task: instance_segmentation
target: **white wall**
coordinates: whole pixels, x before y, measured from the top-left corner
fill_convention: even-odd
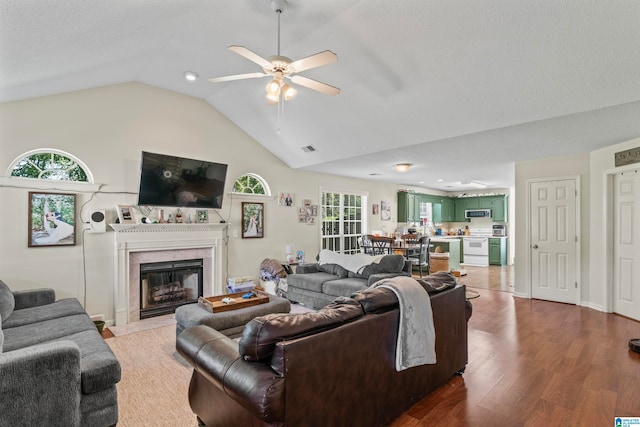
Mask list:
[[[606,178],[615,172],[639,166],[614,167],[614,153],[640,146],[640,137],[613,145],[606,148],[580,155],[520,162],[516,162],[516,232],[519,237],[516,243],[515,286],[515,294],[522,295],[527,293],[528,280],[526,236],[529,232],[526,228],[526,187],[528,178],[557,177],[579,175],[581,179],[581,202],[580,206],[581,222],[580,232],[581,268],[581,304],[602,311],[610,311],[610,306],[606,296],[610,277],[606,274],[611,271],[611,262],[607,255],[607,247],[611,246],[610,236],[605,233],[610,228],[612,219],[607,212],[611,207],[612,197],[606,192]]]
[[[591,258],[589,268],[589,274],[591,278],[590,295],[591,307],[604,311],[610,311],[612,308],[606,296],[612,279],[610,275],[613,267],[611,260],[608,256],[607,249],[612,247],[612,236],[610,232],[613,217],[606,211],[612,209],[613,195],[606,187],[606,181],[613,174],[630,168],[637,169],[640,164],[615,168],[615,153],[629,149],[640,147],[640,137],[631,140],[604,148],[590,153],[589,163],[591,178],[591,198],[589,208],[592,220],[589,231],[591,236],[590,245]]]
[[[304,198],[319,204],[319,188],[326,187],[369,193],[367,212],[371,214],[370,203],[392,202],[392,221],[380,221],[380,216],[369,218],[369,229],[396,229],[397,185],[292,170],[208,104],[202,100],[137,83],[127,83],[16,102],[0,104],[0,177],[16,157],[32,149],[51,148],[65,151],[81,159],[93,173],[96,182],[104,185],[93,197],[88,193],[78,195],[77,209],[81,222],[87,222],[91,209],[107,209],[107,222],[115,222],[115,204],[136,204],[140,154],[142,150],[221,162],[229,165],[225,198],[220,214],[229,222],[228,277],[249,275],[258,276],[260,262],[266,258],[284,259],[285,244],[293,244],[296,250],[304,250],[310,259],[316,256],[320,248],[319,225],[298,224],[297,208]],[[83,266],[87,273],[87,310],[91,315],[104,314],[107,320],[113,319],[113,265],[114,261],[113,232],[102,234],[77,234],[78,245],[71,247],[27,248],[28,188],[1,186],[0,191],[0,278],[15,290],[46,286],[56,289],[58,298],[73,297],[84,300]],[[261,239],[240,239],[241,202],[249,199],[229,196],[236,177],[248,172],[256,173],[267,180],[274,195],[281,191],[295,193],[296,208],[278,207],[275,198],[251,200],[265,202],[265,237]],[[210,221],[218,221],[217,216],[210,214]]]

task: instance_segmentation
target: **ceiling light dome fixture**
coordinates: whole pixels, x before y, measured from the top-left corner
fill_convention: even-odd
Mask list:
[[[186,80],[192,82],[198,79],[198,74],[192,71],[186,71],[184,74],[184,76]]]
[[[407,172],[413,164],[411,163],[399,163],[394,165],[395,169],[399,172]]]

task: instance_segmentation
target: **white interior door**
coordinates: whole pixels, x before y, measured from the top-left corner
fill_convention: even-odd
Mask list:
[[[577,250],[577,240],[576,179],[562,179],[550,181],[538,181],[530,183],[530,228],[531,257],[530,262],[531,272],[532,298],[575,304],[577,303],[577,273],[578,269]]]
[[[640,174],[635,171],[614,175],[614,277],[613,310],[617,313],[640,321]]]

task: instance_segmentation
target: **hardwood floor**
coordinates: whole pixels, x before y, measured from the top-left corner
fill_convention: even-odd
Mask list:
[[[392,427],[429,426],[613,426],[615,416],[640,416],[640,355],[628,349],[628,339],[640,337],[640,322],[587,308],[552,302],[514,298],[508,290],[513,286],[511,268],[492,267],[481,271],[469,268],[469,274],[459,280],[479,292],[480,297],[472,300],[473,314],[469,322],[469,362],[466,372],[433,392],[393,423]]]
[[[468,324],[469,363],[464,374],[453,379],[424,398],[393,423],[392,427],[460,426],[479,427],[552,426],[614,426],[614,416],[640,416],[640,355],[628,350],[628,339],[640,337],[640,322],[578,306],[517,298],[507,291],[511,282],[511,268],[491,267],[487,269],[468,267],[468,274],[461,279],[481,295],[472,300],[473,314]],[[191,368],[175,358],[175,326],[166,326],[158,329],[111,338],[106,341],[121,362],[124,376],[118,385],[120,418],[119,426],[196,426],[187,401],[187,393]],[[162,374],[167,369],[171,375]]]
[[[464,266],[463,269],[468,273],[458,278],[458,282],[471,287],[496,290],[510,292],[514,292],[513,266],[493,266],[485,267]],[[420,278],[416,270],[412,273],[414,278]]]

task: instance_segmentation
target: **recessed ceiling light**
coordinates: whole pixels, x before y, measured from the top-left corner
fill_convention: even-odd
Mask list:
[[[444,179],[437,179],[437,182],[444,182]]]
[[[186,71],[184,74],[186,80],[191,82],[197,80],[199,76],[198,75],[197,73],[190,71]]]

